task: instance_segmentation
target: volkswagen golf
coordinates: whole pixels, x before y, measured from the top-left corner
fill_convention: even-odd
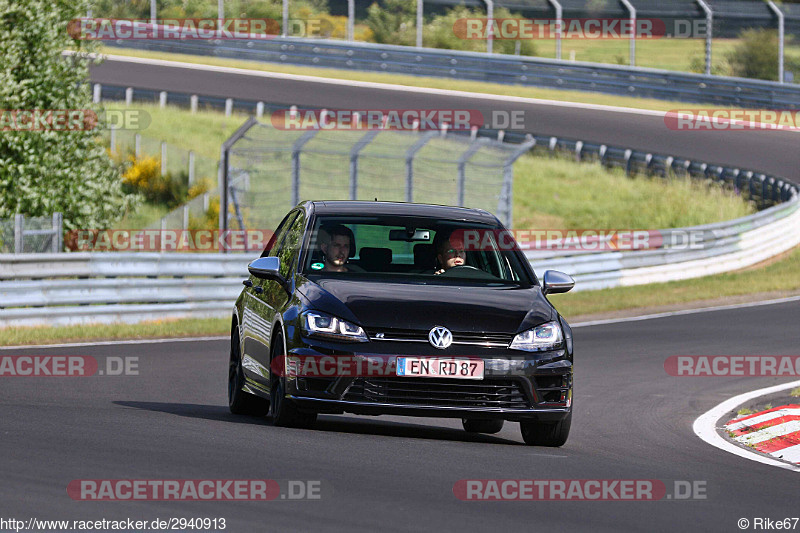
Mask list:
[[[529,445],[562,446],[568,439],[572,415],[573,339],[570,326],[549,302],[547,295],[569,291],[575,283],[567,274],[549,270],[539,279],[514,238],[494,215],[479,209],[403,203],[347,201],[308,201],[297,206],[284,217],[261,256],[249,264],[249,276],[232,312],[228,384],[229,407],[232,413],[272,417],[275,426],[311,427],[319,414],[407,415],[460,418],[466,432],[499,433],[505,421],[519,422],[523,440]]]

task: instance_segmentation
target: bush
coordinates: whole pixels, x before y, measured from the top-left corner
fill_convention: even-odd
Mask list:
[[[366,24],[371,32],[373,41],[382,44],[405,45],[414,45],[416,40],[415,26],[416,4],[415,0],[385,0],[383,7],[376,3],[371,4],[367,11]]]
[[[174,177],[170,172],[163,176],[160,169],[161,163],[159,158],[148,156],[143,157],[137,160],[134,156],[129,156],[129,165],[123,175],[123,182],[127,192],[141,194],[149,203],[165,205],[170,208],[176,207],[186,202],[189,197],[189,190],[185,184],[188,180],[188,176],[183,172]]]
[[[779,44],[777,30],[759,28],[745,30],[739,35],[742,42],[735,47],[733,51],[729,52],[726,57],[731,69],[732,76],[778,81],[778,62]],[[787,36],[787,43],[791,40]]]

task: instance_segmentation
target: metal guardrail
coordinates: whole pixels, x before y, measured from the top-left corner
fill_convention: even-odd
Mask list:
[[[527,251],[526,256],[536,271],[559,270],[569,273],[576,279],[576,290],[592,290],[693,278],[735,270],[759,263],[784,252],[800,244],[800,199],[796,198],[791,201],[746,217],[726,222],[680,229],[687,234],[705,234],[702,246],[695,249],[684,246],[637,251],[620,251],[593,253],[582,251],[559,251],[555,250]]]
[[[241,282],[247,275],[246,266],[252,256],[240,254],[119,253],[75,253],[71,254],[0,254],[0,327],[122,322],[134,322],[167,318],[206,317],[226,317],[231,311],[233,302],[241,289]],[[800,199],[796,195],[792,200],[746,217],[727,222],[681,229],[686,232],[701,231],[708,236],[700,249],[662,248],[640,251],[590,253],[529,250],[526,255],[540,276],[547,269],[560,270],[574,276],[578,282],[575,290],[587,290],[685,279],[734,270],[764,261],[800,244]]]
[[[107,45],[146,50],[298,65],[448,78],[561,89],[576,90],[729,106],[800,109],[800,86],[766,81],[614,65],[564,61],[541,58],[377,44],[277,37],[270,40],[265,40],[109,41]]]

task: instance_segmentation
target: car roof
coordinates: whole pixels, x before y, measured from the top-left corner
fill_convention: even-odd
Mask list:
[[[413,216],[437,218],[447,220],[460,220],[493,224],[498,224],[498,219],[490,213],[481,209],[425,204],[394,202],[370,201],[311,201],[315,214],[326,215],[377,215],[400,216]]]

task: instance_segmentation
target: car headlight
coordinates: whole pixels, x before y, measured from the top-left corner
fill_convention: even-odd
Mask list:
[[[552,321],[525,331],[516,335],[509,348],[531,352],[549,350],[559,346],[563,341],[563,336],[561,328],[558,322]]]
[[[303,314],[303,330],[307,335],[315,337],[348,342],[367,342],[368,338],[361,327],[331,315],[319,312],[307,312]]]

